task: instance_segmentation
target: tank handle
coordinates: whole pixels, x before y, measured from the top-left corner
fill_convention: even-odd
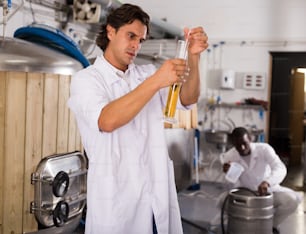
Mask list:
[[[233,203],[239,205],[243,206],[246,205],[247,201],[244,199],[238,198],[240,199],[233,199]]]

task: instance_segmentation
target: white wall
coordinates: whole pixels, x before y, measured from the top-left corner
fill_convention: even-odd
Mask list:
[[[138,4],[151,15],[158,18],[166,18],[170,24],[174,24],[180,27],[195,25],[202,25],[206,30],[212,39],[253,39],[305,39],[306,35],[306,30],[303,23],[306,19],[306,2],[303,0],[293,0],[289,1],[285,0],[220,0],[216,1],[208,0],[194,0],[190,1],[184,0],[157,0],[153,1],[143,0],[131,0],[129,1],[120,1]]]
[[[131,1],[120,1],[138,4],[154,18],[166,18],[169,23],[181,27],[202,25],[206,31],[209,37],[210,48],[202,54],[201,66],[202,86],[201,102],[199,104],[199,120],[204,119],[206,100],[207,96],[214,92],[220,94],[222,102],[236,102],[251,97],[265,100],[269,99],[268,93],[270,79],[269,75],[270,63],[269,51],[306,51],[306,0],[215,0],[194,0],[190,1],[182,0],[129,0]],[[265,128],[267,123],[266,118],[260,119],[257,112],[251,111],[250,118],[245,118],[246,112],[239,110],[224,110],[214,114],[213,118],[223,118],[226,111],[229,117],[235,121],[236,125],[254,124],[260,128]],[[17,12],[9,21],[6,28],[6,35],[11,37],[17,28],[32,23],[33,19],[29,11],[29,2],[25,1],[26,10]],[[265,73],[266,79],[265,90],[244,90],[242,84],[243,74],[252,72]],[[219,79],[222,69],[233,69],[236,73],[236,86],[234,90],[219,90]],[[47,9],[43,7],[39,18],[39,13],[35,15],[40,23],[53,24],[52,13],[48,13]],[[208,116],[206,123],[202,128],[209,128],[210,114]],[[16,1],[12,0],[14,4],[19,4],[20,0]]]

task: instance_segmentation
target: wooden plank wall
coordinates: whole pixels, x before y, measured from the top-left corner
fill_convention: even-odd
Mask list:
[[[197,128],[198,126],[198,120],[197,109],[197,105],[194,105],[192,109],[188,110],[176,110],[175,117],[175,118],[177,121],[176,123],[172,124],[166,123],[164,124],[165,128],[179,128],[188,129]]]
[[[5,101],[6,95],[5,96],[6,92],[5,93],[6,87],[6,83],[5,74],[4,72],[0,72],[0,164],[1,162],[0,169],[0,234],[3,234],[3,230],[2,232],[3,226],[3,206],[4,198],[3,200],[4,192],[4,178],[3,180],[4,172],[4,133],[5,113],[5,105],[6,99]]]
[[[51,74],[0,71],[0,185],[0,234],[18,234],[37,230],[37,223],[35,220],[34,215],[30,213],[30,203],[34,198],[34,187],[31,183],[31,173],[35,171],[38,164],[41,159],[49,155],[73,151],[82,149],[80,138],[73,115],[70,112],[66,105],[69,95],[70,76]]]

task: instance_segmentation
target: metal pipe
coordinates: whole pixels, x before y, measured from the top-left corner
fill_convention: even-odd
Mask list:
[[[17,11],[18,11],[22,8],[24,4],[24,0],[21,0],[21,2],[18,6],[12,13],[8,14],[7,13],[6,23],[4,20],[0,21],[0,25],[3,24],[7,23],[7,21],[9,21],[11,17],[17,13]]]
[[[159,38],[162,37],[173,38],[178,39],[183,38],[183,32],[180,28],[165,21],[161,19],[159,19],[150,15],[151,21],[150,27],[152,32],[158,32],[162,34]],[[116,0],[92,0],[93,3],[97,3],[101,5],[106,11],[111,9],[115,9],[121,6],[123,4],[122,3]]]
[[[150,32],[151,30],[150,36],[154,39],[168,38],[171,39],[179,39],[183,38],[183,30],[178,27],[167,22],[161,19],[156,18],[152,16],[150,16],[151,20],[150,21]],[[95,3],[101,5],[102,9],[102,10],[99,22],[101,23],[105,22],[105,20],[110,10],[115,9],[121,6],[123,4],[122,3],[116,0],[93,0],[90,2]],[[62,5],[57,6],[51,5],[48,1],[44,0],[32,0],[34,3],[42,5],[46,7],[52,8],[55,10],[63,10],[66,6],[62,4]],[[96,24],[90,24],[91,31],[96,32],[99,30]],[[23,1],[25,0],[22,0],[22,4],[17,10],[19,10],[23,5]],[[16,11],[13,14],[8,16],[8,19],[13,15]]]
[[[156,27],[165,31],[165,33],[166,33],[175,38],[179,39],[183,38],[183,30],[178,27],[167,22],[163,20],[150,16],[151,18],[151,23],[152,27]]]

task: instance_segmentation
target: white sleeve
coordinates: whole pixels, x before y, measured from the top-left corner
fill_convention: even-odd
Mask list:
[[[280,184],[284,179],[287,173],[287,171],[286,167],[280,159],[279,157],[274,150],[270,145],[266,144],[267,146],[264,151],[266,151],[264,153],[266,160],[269,165],[271,169],[271,174],[266,178],[265,179],[270,185],[271,187],[275,185]]]
[[[69,107],[73,112],[75,116],[78,121],[82,121],[84,123],[92,129],[99,131],[98,121],[102,108],[110,101],[105,92],[103,92],[103,87],[99,86],[95,81],[94,75],[87,72],[82,71],[75,75],[72,79],[70,89],[70,97],[67,103]]]

